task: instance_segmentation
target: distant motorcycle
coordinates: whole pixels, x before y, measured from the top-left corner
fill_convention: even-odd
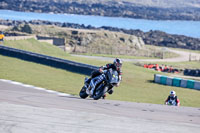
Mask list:
[[[166,101],[166,105],[175,106],[177,106],[175,99],[173,100],[170,99],[167,103]]]
[[[104,76],[104,80],[100,83],[96,85],[93,96],[91,97],[95,100],[97,100],[103,97],[105,93],[110,91],[113,87],[117,85],[119,81],[119,77],[118,72],[112,69],[107,69],[109,70],[103,70],[105,71],[101,74]],[[80,97],[84,99],[88,97],[88,94],[86,92],[87,87],[89,86],[90,82],[90,80],[88,84],[88,80],[86,77],[84,84],[84,85],[80,91],[79,96],[80,94]]]

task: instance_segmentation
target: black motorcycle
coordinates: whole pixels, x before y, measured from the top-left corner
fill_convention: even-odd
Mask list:
[[[112,69],[107,69],[109,70],[104,70],[104,73],[103,71],[102,76],[104,76],[104,80],[98,84],[96,86],[93,94],[92,97],[95,100],[97,100],[103,97],[105,93],[111,91],[111,90],[114,86],[118,84],[119,80],[119,76],[117,71]],[[88,93],[87,95],[86,90],[87,89],[90,83],[86,77],[84,84],[84,85],[80,91],[79,96],[80,94],[80,97],[84,99],[88,97]]]
[[[171,98],[167,103],[167,105],[173,106],[177,106],[175,99],[172,100]]]

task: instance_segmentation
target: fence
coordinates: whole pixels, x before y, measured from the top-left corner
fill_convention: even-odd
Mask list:
[[[36,36],[37,40],[42,41],[52,41],[50,43],[55,45],[58,46],[64,46],[65,44],[65,39],[63,38],[50,37],[40,36]]]
[[[154,82],[157,83],[165,85],[173,86],[178,87],[188,88],[200,90],[200,81],[190,80],[183,79],[181,78],[177,78],[165,76],[163,75],[155,74],[154,77]]]
[[[36,39],[36,36],[34,35],[30,35],[32,36],[7,36],[3,39],[8,40],[24,40],[34,38]]]
[[[4,46],[1,46],[0,44],[0,54],[6,56],[13,57],[27,61],[29,61],[41,64],[46,65],[57,68],[63,69],[69,71],[78,73],[88,75],[90,75],[92,71],[97,70],[98,68],[98,67],[86,64],[75,62],[67,60],[54,57],[44,55],[35,53],[22,50],[17,49]]]

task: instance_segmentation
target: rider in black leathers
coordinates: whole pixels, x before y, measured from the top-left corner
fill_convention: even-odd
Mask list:
[[[105,66],[101,66],[99,69],[99,71],[94,71],[92,74],[91,78],[90,79],[89,78],[87,82],[89,83],[90,81],[90,84],[86,91],[88,95],[89,94],[91,96],[93,95],[95,87],[96,87],[96,85],[104,80],[104,77],[102,76],[103,70],[109,69],[112,68],[112,69],[117,71],[119,76],[119,83],[116,85],[119,86],[120,82],[122,79],[122,73],[121,69],[122,65],[122,61],[118,58],[116,58],[113,63],[114,64],[108,64]],[[113,92],[113,88],[107,93],[112,94]]]

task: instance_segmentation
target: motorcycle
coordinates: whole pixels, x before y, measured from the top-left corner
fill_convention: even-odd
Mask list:
[[[102,75],[104,78],[104,80],[98,84],[96,86],[93,94],[92,97],[95,100],[97,100],[104,97],[105,93],[111,91],[112,88],[118,84],[119,80],[119,76],[117,71],[112,69],[107,69],[109,70],[104,70],[104,73],[103,71]],[[86,91],[89,86],[91,79],[88,83],[88,79],[86,77],[84,84],[84,85],[80,91],[79,96],[84,99],[88,97],[88,95]]]
[[[167,103],[166,101],[166,105],[175,106],[177,106],[175,99],[173,100],[170,99]]]

